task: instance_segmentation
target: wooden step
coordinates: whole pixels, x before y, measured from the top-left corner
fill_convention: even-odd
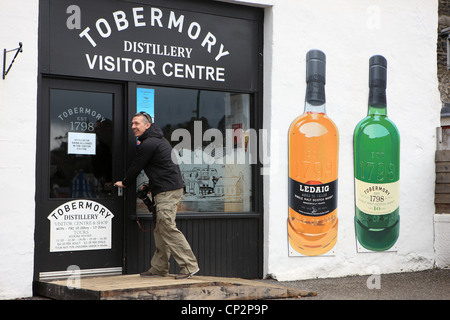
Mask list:
[[[76,279],[76,280],[39,281],[35,282],[35,294],[59,300],[69,300],[73,299],[80,300],[235,300],[268,299],[314,296],[318,293],[293,289],[266,283],[261,281],[232,278],[200,276],[194,276],[189,279],[177,280],[172,276],[164,277],[142,278],[138,275],[131,275],[109,276]]]

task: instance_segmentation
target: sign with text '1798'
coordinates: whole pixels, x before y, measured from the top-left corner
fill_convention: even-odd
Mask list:
[[[70,0],[49,0],[50,6],[48,21],[48,57],[41,58],[41,72],[45,73],[142,82],[157,84],[200,86],[225,89],[256,90],[258,64],[261,56],[258,50],[258,23],[253,20],[170,8],[170,1],[165,2],[163,6],[155,6],[141,3],[115,0]]]

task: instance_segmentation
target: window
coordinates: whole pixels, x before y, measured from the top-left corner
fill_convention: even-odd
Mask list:
[[[250,94],[160,87],[152,87],[142,86],[137,89],[137,101],[136,112],[144,111],[152,115],[154,121],[162,130],[166,139],[171,143],[183,177],[184,185],[184,196],[178,212],[246,212],[252,210],[252,168],[248,144],[249,140],[250,124]],[[138,178],[137,185],[138,189],[147,180],[143,172]],[[139,199],[137,205],[137,213],[148,213]]]
[[[50,96],[50,198],[111,198],[113,194],[112,169],[112,142],[113,124],[112,120],[113,94],[70,90],[51,89]]]

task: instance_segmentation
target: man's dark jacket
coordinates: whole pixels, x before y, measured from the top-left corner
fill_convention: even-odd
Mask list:
[[[162,130],[154,123],[138,139],[140,142],[136,156],[126,173],[126,177],[123,181],[124,187],[135,183],[136,178],[143,169],[149,179],[150,190],[154,196],[161,192],[179,189],[184,186],[178,164],[174,163],[171,158],[172,148],[169,142],[163,136]]]

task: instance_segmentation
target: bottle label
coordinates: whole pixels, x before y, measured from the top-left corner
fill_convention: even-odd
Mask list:
[[[310,216],[320,216],[328,214],[335,210],[337,207],[337,185],[338,187],[337,179],[329,183],[323,184],[304,184],[289,178],[289,205],[291,209],[303,215]]]
[[[355,192],[356,196],[355,198],[356,206],[362,211],[367,214],[374,215],[383,215],[391,213],[399,207],[399,181],[391,183],[375,184],[377,183],[370,183],[355,179]]]

